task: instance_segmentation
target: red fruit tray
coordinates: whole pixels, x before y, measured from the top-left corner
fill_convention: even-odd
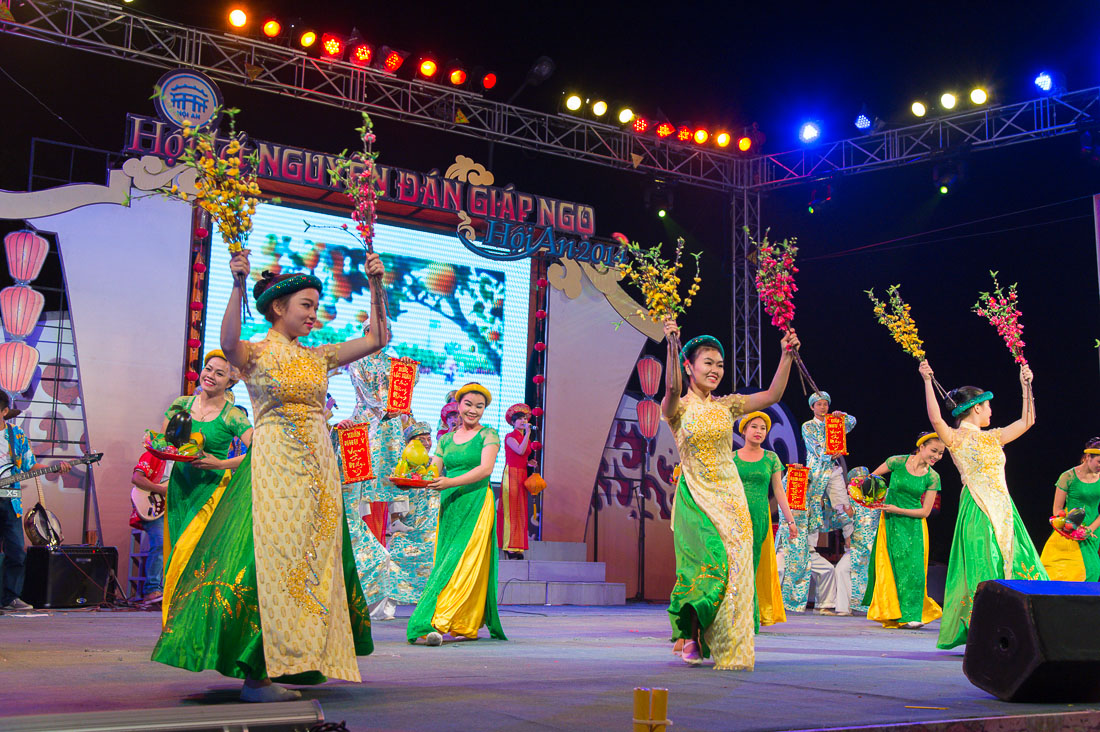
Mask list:
[[[394,476],[388,476],[387,480],[396,486],[403,487],[410,487],[421,488],[426,487],[434,481],[415,478],[411,478]]]

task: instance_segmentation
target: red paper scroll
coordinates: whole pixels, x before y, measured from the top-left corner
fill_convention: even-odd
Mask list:
[[[372,470],[369,437],[369,425],[362,424],[338,431],[341,456],[343,468],[343,483],[347,484],[375,478]]]
[[[806,510],[806,497],[808,489],[810,469],[800,464],[792,464],[787,466],[787,498],[789,506],[792,510]]]
[[[386,411],[392,413],[410,414],[411,410],[411,403],[413,390],[418,370],[419,362],[409,359],[399,359],[391,358],[391,365],[389,375],[389,387]]]
[[[825,431],[825,455],[848,455],[846,444],[846,434],[845,415],[838,413],[826,414],[824,419]]]

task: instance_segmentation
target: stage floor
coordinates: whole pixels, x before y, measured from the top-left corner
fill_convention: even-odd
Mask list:
[[[501,617],[510,642],[485,640],[428,648],[404,643],[405,619],[374,624],[375,654],[360,660],[364,684],[336,682],[305,689],[303,697],[321,702],[328,721],[346,720],[348,730],[630,730],[632,713],[631,691],[636,685],[669,688],[669,715],[678,730],[796,730],[982,717],[998,717],[1100,709],[1100,705],[1010,705],[996,700],[968,683],[961,670],[962,653],[935,649],[937,624],[917,631],[885,631],[863,618],[792,614],[790,622],[765,630],[757,639],[756,672],[717,672],[708,666],[689,668],[671,654],[666,610],[660,605],[632,605],[624,607],[504,607]],[[236,702],[240,683],[207,671],[201,675],[149,662],[149,654],[159,632],[159,612],[62,611],[0,616],[0,716],[165,707]],[[1045,729],[1064,728],[1047,719]]]

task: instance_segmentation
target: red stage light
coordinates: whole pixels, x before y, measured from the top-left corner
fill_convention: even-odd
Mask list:
[[[269,19],[264,24],[262,28],[264,35],[270,38],[277,37],[281,31],[281,25],[276,19]]]
[[[685,142],[691,140],[693,133],[689,128],[685,126],[681,126],[677,133],[677,139]]]
[[[644,117],[639,117],[634,120],[633,127],[634,131],[638,133],[643,133],[647,131],[649,123]]]
[[[458,86],[465,84],[467,77],[467,72],[460,68],[450,70],[449,79],[451,84]]]
[[[427,78],[433,77],[436,73],[438,69],[437,63],[433,60],[431,58],[422,60],[419,66],[419,74]]]
[[[709,138],[709,133],[707,130],[700,128],[695,131],[693,135],[694,142],[701,145],[706,143]]]
[[[674,126],[667,122],[663,122],[657,126],[656,131],[657,136],[661,138],[666,138],[674,134],[675,130]]]
[[[300,35],[299,42],[303,48],[309,48],[317,41],[317,37],[315,32],[307,30]]]
[[[324,56],[331,58],[338,58],[343,55],[344,47],[344,40],[336,35],[329,33],[322,34],[322,52]]]
[[[748,152],[752,147],[753,143],[751,137],[747,136],[741,136],[738,141],[738,149],[743,152]]]
[[[482,85],[483,89],[488,90],[494,88],[497,83],[497,77],[495,73],[490,72],[484,75],[482,79]]]
[[[381,66],[384,71],[391,73],[396,73],[404,63],[409,54],[406,52],[391,48],[387,46],[383,46],[380,52],[382,59]]]
[[[373,47],[368,43],[362,42],[353,46],[350,50],[349,59],[353,64],[361,66],[368,66],[373,58]]]
[[[731,141],[731,137],[729,133],[725,132],[719,132],[715,137],[715,141],[718,146],[724,148],[728,146]]]

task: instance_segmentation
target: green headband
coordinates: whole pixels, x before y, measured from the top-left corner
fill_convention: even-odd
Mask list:
[[[682,348],[680,355],[680,362],[688,361],[692,351],[704,345],[715,348],[721,355],[724,360],[725,357],[724,348],[719,340],[713,336],[707,335],[700,335],[688,341]]]
[[[300,273],[286,278],[271,285],[256,298],[256,306],[258,311],[265,313],[268,307],[274,300],[294,293],[304,289],[315,289],[323,293],[323,285],[317,277],[308,274]]]
[[[986,391],[981,394],[954,408],[951,413],[953,417],[957,418],[971,408],[981,403],[991,400],[994,396],[992,392]]]

